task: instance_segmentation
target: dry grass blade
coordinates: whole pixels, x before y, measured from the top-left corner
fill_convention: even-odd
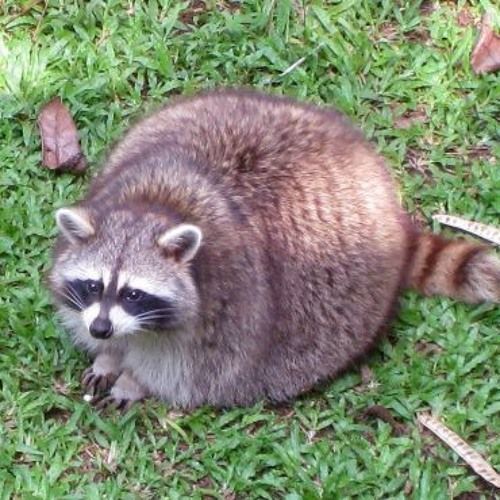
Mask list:
[[[481,477],[496,487],[500,489],[500,476],[486,460],[460,437],[435,418],[428,414],[420,414],[416,417],[422,425],[431,431],[451,448]]]
[[[496,245],[500,246],[500,228],[485,224],[464,219],[460,217],[443,214],[435,214],[432,219],[450,227],[462,230]]]
[[[299,59],[282,72],[279,76],[284,76],[291,72],[303,63],[306,59],[306,57],[304,56]]]

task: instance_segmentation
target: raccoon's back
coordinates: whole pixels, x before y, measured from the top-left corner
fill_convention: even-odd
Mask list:
[[[168,176],[185,175],[195,171],[213,185],[238,208],[251,216],[258,214],[269,215],[269,210],[291,214],[295,209],[304,212],[316,211],[318,216],[328,223],[334,210],[338,221],[350,219],[350,226],[358,224],[370,224],[370,217],[379,222],[381,217],[401,216],[401,212],[394,195],[394,186],[383,162],[359,132],[338,112],[300,103],[287,98],[270,96],[248,91],[223,90],[177,100],[136,124],[113,149],[99,178],[98,187],[106,189],[124,169],[141,169],[146,162],[165,162],[161,168],[168,184]],[[171,157],[189,159],[193,165],[182,165],[181,172],[168,162]],[[396,228],[386,220],[384,234],[390,235]]]
[[[244,247],[255,248],[260,261],[234,265],[220,261],[221,274],[227,266],[227,276],[218,276],[219,281],[234,282],[243,266],[261,270],[265,274],[241,286],[251,290],[259,278],[269,293],[268,307],[272,309],[273,323],[262,326],[263,347],[261,370],[269,372],[269,384],[289,373],[288,383],[281,384],[272,398],[283,399],[283,385],[291,392],[302,390],[319,379],[332,375],[366,350],[390,316],[405,269],[409,250],[410,226],[396,199],[394,185],[383,162],[361,135],[337,112],[297,103],[291,100],[245,92],[223,91],[175,102],[135,125],[113,151],[101,176],[101,187],[129,169],[141,171],[146,163],[157,165],[158,179],[168,184],[196,174],[198,180],[185,184],[179,196],[196,198],[201,190],[199,179],[209,184],[213,204],[222,199],[243,218],[240,225],[222,228],[219,233],[232,232],[244,241],[223,255],[241,252]],[[201,257],[209,263],[217,259],[222,247],[233,244],[230,237],[223,245],[207,242]],[[217,282],[199,284],[212,296],[217,294]],[[195,220],[208,235],[202,216]],[[238,312],[244,324],[245,307],[244,303]],[[149,181],[149,190],[159,189]]]
[[[106,175],[121,169],[125,165],[138,164],[147,156],[160,156],[165,153],[177,152],[190,157],[216,182],[220,182],[231,189],[230,194],[238,194],[249,199],[254,197],[247,189],[264,189],[266,193],[295,178],[310,175],[315,177],[330,176],[337,170],[340,178],[358,169],[358,165],[351,160],[356,149],[362,154],[372,154],[360,132],[351,126],[343,116],[332,109],[325,109],[300,103],[287,98],[270,96],[247,91],[232,91],[226,90],[206,93],[192,98],[179,99],[136,124],[114,148],[101,175]]]

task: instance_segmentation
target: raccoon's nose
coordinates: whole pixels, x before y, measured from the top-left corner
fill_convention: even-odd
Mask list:
[[[94,337],[100,339],[105,339],[111,336],[113,329],[111,321],[107,318],[102,318],[98,317],[92,321],[89,328],[90,334]]]

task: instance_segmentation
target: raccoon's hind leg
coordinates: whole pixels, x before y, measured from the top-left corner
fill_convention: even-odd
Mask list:
[[[143,399],[148,395],[146,390],[134,378],[131,374],[124,370],[118,378],[112,387],[109,395],[96,402],[96,409],[101,410],[114,407],[119,410],[127,411],[134,403]]]
[[[122,370],[121,367],[122,356],[114,353],[99,353],[92,364],[89,368],[84,371],[82,378],[82,384],[87,392],[94,395],[98,392],[107,391],[115,382],[118,378]]]

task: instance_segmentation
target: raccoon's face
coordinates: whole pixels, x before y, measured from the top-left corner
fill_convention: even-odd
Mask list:
[[[179,224],[166,229],[164,220],[153,214],[146,214],[138,218],[125,211],[111,213],[98,226],[93,222],[89,213],[81,208],[65,208],[57,211],[56,219],[63,241],[62,249],[56,257],[50,275],[50,282],[63,319],[80,341],[87,343],[81,336],[89,335],[96,339],[125,336],[145,331],[167,331],[177,329],[194,318],[198,313],[199,298],[190,268],[190,263],[200,247],[202,234],[198,227],[187,224]]]

